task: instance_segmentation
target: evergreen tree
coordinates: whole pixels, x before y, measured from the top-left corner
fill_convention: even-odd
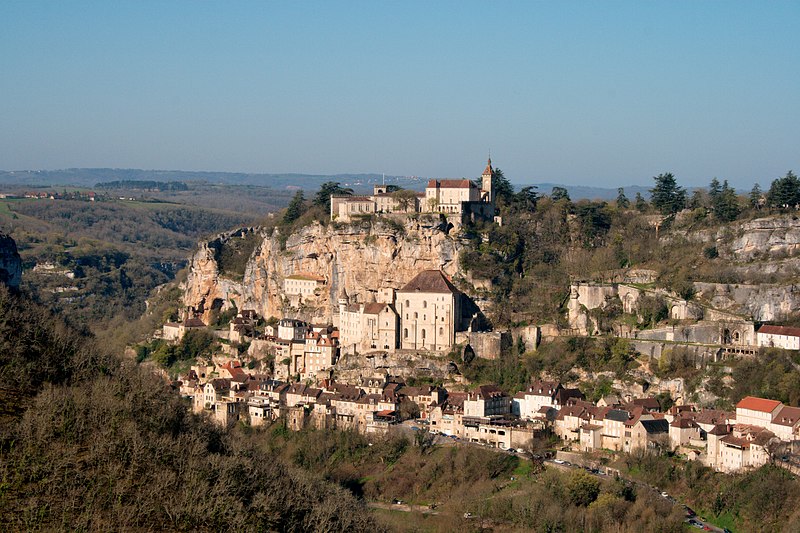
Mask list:
[[[757,182],[750,191],[749,198],[749,203],[752,208],[756,209],[760,209],[761,205],[761,199],[763,194],[759,184]]]
[[[553,201],[565,200],[569,202],[571,201],[570,197],[566,188],[557,186],[552,188],[551,197]]]
[[[499,168],[495,168],[492,180],[492,186],[495,199],[503,203],[508,204],[513,200],[514,192],[513,186],[510,182],[504,175],[503,171]]]
[[[729,222],[734,220],[738,217],[740,210],[739,201],[734,188],[729,186],[726,179],[712,200],[712,211],[717,219],[724,222]]]
[[[630,202],[624,192],[624,188],[620,187],[618,190],[618,195],[616,200],[616,204],[618,208],[622,209],[626,209],[630,206]]]
[[[642,193],[637,192],[635,198],[635,203],[634,205],[637,211],[644,213],[648,208],[648,203],[641,194]]]
[[[800,204],[800,181],[790,170],[785,177],[774,180],[767,195],[767,199],[769,206],[781,209],[793,209],[796,205]]]
[[[682,187],[678,186],[672,173],[664,173],[654,177],[655,185],[651,191],[651,204],[664,215],[671,215],[676,213],[685,207],[686,201],[686,191]]]
[[[284,215],[283,220],[284,224],[291,224],[302,216],[305,206],[305,198],[302,190],[298,190],[290,202]]]
[[[330,181],[322,184],[313,199],[313,205],[323,207],[326,211],[330,211],[330,201],[331,195],[342,195],[349,196],[353,194],[353,190],[348,188],[341,187],[340,183]]]

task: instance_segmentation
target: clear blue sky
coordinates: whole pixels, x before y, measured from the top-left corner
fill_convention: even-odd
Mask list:
[[[652,175],[671,170],[683,185],[706,185],[714,175],[744,189],[800,168],[800,2],[337,2],[21,1],[0,1],[0,169],[47,169],[73,167],[110,167],[302,173],[376,172],[441,177],[478,176],[488,153],[515,183],[552,182],[608,186],[652,183]]]

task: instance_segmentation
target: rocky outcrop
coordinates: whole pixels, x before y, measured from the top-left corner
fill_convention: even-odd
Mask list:
[[[16,290],[20,286],[22,271],[22,265],[15,241],[8,235],[0,233],[0,282]]]
[[[409,219],[404,223],[378,218],[371,222],[322,225],[318,223],[304,228],[283,239],[277,229],[268,235],[261,229],[263,242],[257,247],[248,261],[241,281],[230,280],[220,273],[216,257],[227,241],[242,237],[241,230],[221,235],[209,242],[201,243],[191,262],[184,299],[186,305],[195,308],[207,320],[212,308],[226,308],[234,304],[239,309],[253,309],[265,317],[279,317],[289,312],[296,317],[312,321],[332,322],[340,292],[344,289],[352,301],[367,302],[382,288],[400,288],[423,269],[441,269],[453,279],[464,279],[464,273],[459,269],[458,258],[462,246],[457,239],[439,230],[435,225]],[[315,295],[304,298],[298,308],[288,309],[289,303],[284,296],[284,278],[300,272],[321,276],[326,280]]]

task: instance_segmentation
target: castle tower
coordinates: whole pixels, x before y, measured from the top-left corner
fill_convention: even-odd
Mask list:
[[[483,172],[481,182],[482,200],[489,203],[494,203],[494,193],[492,184],[492,180],[494,173],[491,162],[491,158],[489,156],[486,168]]]
[[[349,303],[349,297],[346,291],[343,282],[342,287],[338,297],[338,303],[340,315],[344,313]]]

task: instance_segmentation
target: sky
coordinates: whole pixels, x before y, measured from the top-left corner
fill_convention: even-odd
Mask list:
[[[653,175],[671,171],[684,186],[706,185],[714,176],[744,190],[800,169],[800,44],[800,2],[675,1],[509,2],[358,2],[68,1],[4,0],[0,2],[0,170],[96,167],[322,174],[371,172],[437,177],[478,177],[488,154],[512,182],[602,186],[651,185]]]

